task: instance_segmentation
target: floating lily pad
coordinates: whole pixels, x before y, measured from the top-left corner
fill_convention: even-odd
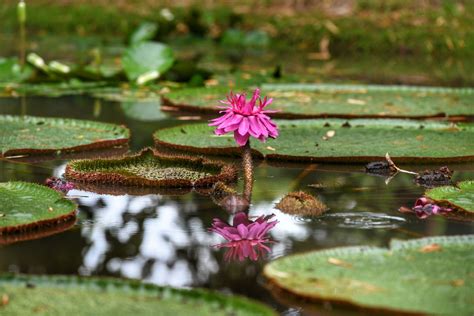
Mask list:
[[[127,144],[130,134],[127,128],[113,124],[90,121],[70,119],[21,116],[14,116],[2,115],[0,119],[0,156],[9,156],[21,154],[45,154],[57,152],[66,152],[87,150],[111,147],[118,145]]]
[[[145,284],[135,281],[127,281],[108,278],[89,278],[58,276],[1,276],[0,281],[0,293],[8,298],[8,303],[1,306],[2,314],[6,316],[23,314],[31,312],[46,315],[168,315],[276,315],[271,309],[263,305],[245,298],[236,296],[229,296],[210,291],[197,289],[190,290],[161,287],[150,284]]]
[[[26,232],[43,228],[48,227],[56,226],[75,219],[76,213],[76,205],[71,201],[63,197],[63,195],[47,187],[31,183],[17,182],[5,182],[0,184],[0,235]]]
[[[23,83],[19,84],[15,83],[0,83],[0,90],[5,90],[0,92],[0,96],[6,96],[8,97],[22,95],[29,95],[53,97],[58,97],[68,95],[77,95],[89,93],[93,94],[93,93],[107,89],[112,89],[107,87],[107,83],[102,81],[90,82],[84,82],[76,79],[72,79],[68,81],[57,83],[37,83],[33,84],[29,83]],[[114,88],[115,91],[120,89]]]
[[[25,231],[20,234],[0,234],[0,245],[9,245],[15,243],[32,240],[36,240],[57,234],[62,233],[74,227],[76,223],[76,218],[74,217],[69,220],[55,224],[54,226],[48,226],[36,228],[31,231]]]
[[[431,189],[424,194],[431,199],[438,203],[448,203],[456,208],[470,213],[474,213],[474,181],[463,181],[454,186],[444,186]]]
[[[421,122],[405,120],[395,120],[387,119],[371,120],[357,119],[348,121],[335,119],[320,120],[276,121],[280,130],[280,136],[276,139],[269,140],[265,143],[254,141],[250,143],[254,150],[269,159],[301,161],[313,161],[359,163],[365,163],[372,160],[383,160],[387,151],[396,162],[441,162],[470,161],[474,160],[474,147],[472,143],[474,136],[474,124],[463,124],[453,125],[441,122]],[[213,134],[213,128],[202,122],[201,124],[193,124],[158,130],[154,135],[155,143],[162,146],[199,153],[204,153],[224,155],[240,155],[241,151],[236,145],[232,134],[217,136]]]
[[[153,42],[139,42],[126,50],[122,58],[122,64],[129,80],[135,81],[141,76],[152,71],[156,71],[160,75],[170,69],[174,61],[173,50],[165,44]]]
[[[315,300],[330,301],[381,311],[387,311],[399,313],[417,314],[470,315],[474,312],[472,297],[474,290],[472,267],[465,263],[474,261],[474,235],[462,236],[423,238],[409,241],[392,241],[389,249],[373,247],[345,247],[319,251],[285,257],[268,264],[263,272],[275,285],[296,295]]]
[[[119,185],[126,185],[156,187],[198,187],[209,186],[219,181],[229,182],[235,179],[237,173],[235,168],[229,165],[225,165],[214,163],[198,158],[191,158],[176,156],[163,156],[153,149],[147,148],[138,154],[133,156],[115,159],[82,160],[70,162],[66,168],[66,177],[73,180],[78,181]]]
[[[474,89],[466,88],[418,87],[398,86],[354,85],[316,84],[267,84],[262,86],[262,95],[274,98],[271,108],[281,111],[272,115],[277,118],[397,118],[419,118],[453,116],[474,116]],[[172,91],[164,97],[164,105],[175,107],[183,110],[216,113],[220,110],[216,107],[219,100],[224,99],[230,88],[226,87],[215,87],[211,88],[190,88]],[[238,91],[243,89],[234,89]]]
[[[291,192],[286,195],[277,203],[275,207],[281,211],[285,213],[293,215],[306,216],[318,216],[324,213],[328,208],[325,204],[313,196],[304,192],[300,191],[298,192]]]

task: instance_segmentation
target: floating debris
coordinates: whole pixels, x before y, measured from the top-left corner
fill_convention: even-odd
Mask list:
[[[329,209],[325,204],[313,196],[304,192],[300,191],[298,192],[293,192],[289,193],[278,202],[275,207],[281,211],[285,213],[293,215],[306,216],[319,216]]]
[[[386,161],[374,161],[376,162],[371,162],[366,165],[365,167],[366,173],[388,176],[393,174],[397,172],[397,169],[395,168],[390,164]]]
[[[450,185],[453,172],[447,166],[443,166],[437,170],[426,170],[418,174],[415,178],[415,182],[420,185],[427,187],[433,187],[445,185]]]

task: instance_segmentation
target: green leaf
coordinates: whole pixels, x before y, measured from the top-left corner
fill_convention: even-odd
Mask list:
[[[33,72],[32,68],[26,64],[23,72],[17,58],[0,58],[0,82],[20,82],[26,80],[32,76]]]
[[[363,117],[406,118],[421,118],[443,116],[474,116],[474,89],[470,88],[417,87],[399,86],[312,84],[263,84],[262,89],[262,95],[272,97],[275,101],[268,107],[281,111],[272,115],[277,118],[308,118],[329,117],[352,118]],[[216,87],[212,88],[191,88],[176,90],[171,92],[165,96],[168,105],[191,111],[200,111],[212,113],[217,113],[218,100],[224,99],[230,88],[225,87]],[[240,92],[240,88],[233,91]],[[251,90],[246,90],[249,95]]]
[[[0,184],[0,213],[4,215],[0,217],[0,235],[32,231],[42,227],[58,225],[64,222],[75,219],[75,215],[76,205],[71,201],[64,198],[62,194],[47,187],[31,183],[17,182],[4,182]]]
[[[474,286],[471,265],[466,263],[474,261],[474,235],[462,236],[424,238],[407,241],[392,241],[389,249],[372,247],[345,247],[319,251],[285,257],[268,264],[263,273],[276,285],[297,295],[312,299],[346,303],[354,306],[383,311],[428,314],[457,315],[472,315],[474,308],[472,301]]]
[[[43,154],[52,153],[60,151],[77,151],[111,147],[127,143],[130,135],[128,128],[113,124],[82,120],[23,116],[18,116],[0,115],[0,156],[20,154]]]
[[[88,93],[92,94],[97,91],[101,91],[106,89],[106,82],[101,81],[93,82],[84,82],[76,79],[72,79],[68,81],[57,83],[40,83],[30,84],[26,83],[18,84],[6,83],[0,84],[0,97],[4,96],[1,90],[5,90],[7,97],[10,97],[11,90],[17,94],[41,96],[56,97],[67,95],[75,95]],[[114,90],[121,90],[118,88],[114,88]]]
[[[0,293],[9,297],[9,303],[2,306],[2,316],[18,315],[25,314],[25,311],[34,311],[42,315],[75,315],[79,316],[98,315],[102,316],[127,315],[193,315],[197,316],[212,315],[276,315],[271,309],[261,304],[239,296],[229,296],[206,290],[196,289],[189,290],[160,287],[150,284],[145,284],[135,281],[128,281],[109,278],[94,278],[55,276],[7,276],[0,277]]]
[[[384,158],[387,151],[396,162],[435,162],[470,161],[474,160],[474,147],[472,143],[474,136],[474,124],[460,124],[456,126],[441,122],[420,122],[416,121],[383,119],[375,120],[362,119],[350,120],[331,119],[325,120],[312,120],[276,121],[280,135],[276,140],[271,139],[264,143],[255,140],[251,141],[251,147],[270,159],[301,161],[313,161],[361,163]],[[155,143],[167,147],[194,152],[224,155],[240,155],[241,151],[237,146],[232,134],[217,136],[213,134],[213,128],[203,123],[186,125],[159,130],[154,133]],[[326,137],[334,133],[334,137]]]
[[[153,187],[196,187],[209,186],[219,181],[229,182],[236,179],[236,170],[229,165],[225,165],[214,163],[197,158],[191,158],[176,156],[164,156],[152,149],[148,148],[138,154],[124,158],[114,159],[99,159],[72,161],[66,166],[66,178],[78,181],[96,183],[105,183],[117,185],[129,185]]]
[[[144,74],[157,71],[160,76],[172,67],[174,61],[173,50],[165,44],[153,42],[141,42],[135,45],[134,45],[126,50],[122,58],[122,64],[127,76],[130,81],[134,81]]]
[[[446,202],[457,208],[465,211],[474,213],[474,181],[463,181],[454,186],[444,186],[431,189],[426,192],[425,195],[436,202]]]
[[[133,45],[142,42],[150,40],[157,34],[158,30],[158,25],[157,23],[149,22],[142,22],[138,27],[131,35],[130,38],[130,44]]]

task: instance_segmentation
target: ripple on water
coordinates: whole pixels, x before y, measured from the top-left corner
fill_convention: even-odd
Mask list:
[[[315,218],[299,218],[297,219],[306,222],[314,222],[330,226],[347,228],[368,229],[391,228],[396,228],[405,223],[405,219],[401,217],[393,216],[381,213],[365,212],[343,212],[339,213],[331,213]]]

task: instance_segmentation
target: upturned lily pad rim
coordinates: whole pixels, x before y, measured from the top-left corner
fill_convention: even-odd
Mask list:
[[[271,162],[300,162],[304,163],[313,162],[327,163],[346,164],[354,164],[385,160],[385,155],[375,156],[305,156],[264,153],[252,147],[251,150],[253,158],[267,160]],[[242,148],[237,145],[230,147],[199,147],[182,145],[161,140],[159,136],[161,132],[174,129],[181,128],[193,125],[202,125],[203,123],[186,123],[175,126],[157,129],[153,134],[154,145],[158,148],[162,147],[168,149],[180,152],[220,156],[241,157],[243,153]],[[449,157],[398,156],[392,155],[390,157],[398,163],[421,163],[425,164],[446,163],[461,163],[474,161],[474,155],[470,155]],[[317,120],[302,120],[300,121],[315,122]],[[469,126],[474,131],[474,124]],[[464,126],[467,126],[465,123],[458,123]],[[390,118],[382,121],[389,122]],[[287,122],[298,122],[289,120]],[[279,122],[276,123],[285,122],[284,120]],[[346,122],[352,122],[350,119]],[[367,119],[366,122],[372,121]],[[409,122],[413,120],[405,120]],[[257,140],[252,141],[257,142]]]
[[[143,291],[156,295],[157,301],[160,295],[169,297],[184,298],[191,300],[199,301],[201,300],[210,303],[221,304],[225,307],[231,307],[237,309],[246,310],[249,312],[255,312],[261,315],[277,315],[270,307],[248,298],[237,295],[228,295],[213,291],[199,288],[195,289],[181,289],[156,285],[148,283],[143,283],[138,280],[122,279],[111,277],[94,277],[72,276],[59,275],[49,276],[46,275],[4,274],[0,276],[0,282],[3,284],[11,283],[30,284],[36,285],[36,289],[40,289],[42,284],[53,286],[67,290],[68,287],[73,287],[77,285],[84,287],[90,286],[94,290],[99,291],[103,290],[122,291],[126,294],[135,292],[139,293]]]
[[[308,251],[279,258],[265,265],[263,273],[271,288],[275,288],[299,299],[303,299],[315,302],[331,302],[341,306],[344,306],[361,310],[371,311],[379,313],[395,315],[427,315],[422,312],[404,310],[400,310],[379,306],[369,306],[360,304],[349,299],[326,297],[308,294],[296,288],[287,287],[280,282],[281,273],[273,269],[272,265],[279,261],[291,258],[304,257],[308,254],[317,253],[322,256],[337,256],[341,251],[346,253],[351,252],[360,253],[361,251],[366,252],[385,252],[389,254],[391,250],[399,250],[414,244],[420,248],[424,245],[428,245],[437,244],[443,241],[456,244],[456,243],[469,242],[474,243],[474,235],[457,235],[453,236],[444,236],[426,237],[408,240],[392,239],[387,247],[365,246],[343,246],[319,250]]]
[[[237,177],[237,171],[235,167],[229,164],[223,164],[212,162],[201,157],[196,158],[187,156],[177,155],[166,155],[153,148],[146,148],[136,154],[120,158],[78,160],[69,162],[66,167],[65,175],[68,179],[80,182],[98,183],[118,185],[138,186],[149,187],[159,187],[180,188],[187,187],[191,188],[196,187],[207,187],[219,181],[228,182],[234,181]],[[156,180],[148,179],[138,176],[131,176],[113,172],[95,172],[81,171],[81,165],[93,164],[99,162],[105,163],[108,162],[132,162],[147,155],[153,155],[156,159],[175,164],[181,164],[187,166],[199,166],[205,168],[219,169],[219,174],[208,176],[193,181],[189,179],[172,179]]]
[[[35,229],[31,231],[25,231],[21,233],[4,234],[0,234],[0,245],[8,245],[20,242],[40,239],[61,233],[62,233],[74,227],[77,221],[77,216],[72,216],[74,217],[63,219],[65,220],[54,225],[44,227],[42,226]]]
[[[88,144],[59,148],[12,148],[0,153],[0,158],[18,155],[39,155],[56,154],[59,152],[75,152],[93,150],[113,147],[128,144],[130,137],[130,130],[123,125],[119,125],[108,123],[86,120],[63,118],[48,117],[26,116],[0,115],[0,121],[24,121],[28,120],[30,123],[49,121],[54,122],[59,121],[67,123],[73,123],[79,125],[94,125],[113,128],[119,128],[126,137],[124,138],[108,139],[92,142]]]
[[[66,212],[62,215],[53,218],[30,222],[31,223],[21,224],[17,225],[0,227],[0,236],[13,235],[29,234],[35,232],[35,231],[39,233],[43,230],[43,232],[51,228],[53,230],[58,227],[71,222],[75,223],[76,219],[77,211],[77,206],[74,202],[67,200],[70,207],[70,211]],[[11,182],[2,182],[5,183],[9,183],[13,185],[25,185],[38,190],[44,191],[48,191],[48,194],[57,199],[65,199],[65,197],[60,193],[56,191],[45,186],[33,183],[24,182],[20,181],[13,181]],[[26,235],[25,238],[29,238]],[[10,239],[7,239],[7,243]]]
[[[338,89],[342,91],[358,91],[370,89],[376,91],[391,91],[396,90],[414,92],[450,93],[459,94],[474,94],[474,89],[470,88],[460,88],[442,87],[391,85],[352,85],[348,84],[344,85],[338,84],[293,84],[262,84],[261,89],[273,89],[279,91],[285,91],[289,90],[314,92],[315,91],[338,91]],[[442,112],[429,115],[400,115],[388,114],[384,115],[376,114],[361,114],[313,113],[296,113],[280,111],[272,114],[272,118],[283,119],[308,119],[333,118],[352,119],[356,118],[399,119],[403,119],[407,118],[417,120],[442,118],[446,118],[453,121],[464,121],[473,115],[448,115]],[[169,97],[162,95],[162,103],[164,112],[168,109],[178,110],[191,113],[215,114],[221,110],[217,107],[217,98],[214,106],[198,106],[186,103],[175,102]],[[296,88],[300,85],[307,88]],[[220,99],[226,98],[224,93]],[[197,88],[184,88],[187,89],[199,89]],[[222,87],[223,91],[228,88]],[[241,90],[247,87],[240,87]]]

